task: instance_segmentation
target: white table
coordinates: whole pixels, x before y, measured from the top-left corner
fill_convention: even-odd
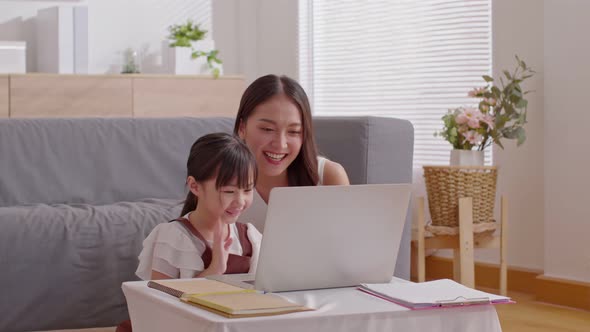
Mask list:
[[[170,295],[147,287],[147,281],[125,282],[122,286],[126,298],[134,332],[165,331],[209,332],[254,331],[258,332],[273,331],[287,332],[292,331],[450,331],[455,332],[466,331],[491,332],[502,331],[494,305],[477,305],[459,308],[450,308],[427,310],[410,310],[390,302],[375,297],[352,288],[345,288],[279,293],[283,297],[300,304],[316,309],[315,311],[295,313],[283,315],[232,319],[226,318],[182,302]]]

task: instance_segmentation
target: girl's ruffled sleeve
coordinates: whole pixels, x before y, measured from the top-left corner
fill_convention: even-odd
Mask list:
[[[158,224],[143,242],[143,249],[139,256],[139,264],[136,273],[137,276],[144,280],[150,280],[151,276],[152,270],[165,274],[172,278],[192,278],[197,274],[204,270],[204,265],[201,256],[205,249],[204,243],[197,239],[193,239],[191,235],[184,229],[182,225],[175,222]]]

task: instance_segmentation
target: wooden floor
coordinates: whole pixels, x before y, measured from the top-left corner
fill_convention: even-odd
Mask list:
[[[553,305],[534,301],[533,295],[523,293],[509,292],[509,296],[517,302],[516,304],[510,304],[496,305],[496,309],[499,317],[503,332],[555,332],[559,331],[568,332],[590,332],[590,312],[586,311]],[[484,291],[496,293],[498,292],[490,289],[481,289]]]
[[[547,304],[534,301],[533,296],[522,293],[508,293],[517,303],[513,304],[495,305],[500,320],[503,332],[590,332],[590,312]],[[80,330],[61,330],[58,332],[115,332],[115,327],[109,328],[84,329]],[[497,293],[497,291],[486,289],[481,289],[490,292]]]

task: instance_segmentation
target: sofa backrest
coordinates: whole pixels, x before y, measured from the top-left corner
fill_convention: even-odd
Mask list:
[[[186,158],[192,144],[199,136],[216,131],[231,132],[234,122],[233,118],[84,118],[78,119],[0,119],[0,206],[12,206],[42,203],[49,204],[63,204],[82,203],[99,205],[150,198],[183,199],[185,191]],[[411,182],[412,171],[413,129],[408,121],[390,118],[362,117],[319,117],[314,120],[317,143],[322,154],[341,163],[346,170],[353,184],[368,183],[388,183]]]
[[[39,203],[52,204],[62,204],[81,203],[101,205],[124,201],[134,201],[147,198],[174,198],[181,199],[184,188],[187,156],[191,145],[197,137],[214,131],[229,131],[233,124],[230,118],[209,118],[205,119],[187,118],[153,119],[109,118],[86,118],[82,119],[12,119],[0,121],[0,206],[26,205]]]

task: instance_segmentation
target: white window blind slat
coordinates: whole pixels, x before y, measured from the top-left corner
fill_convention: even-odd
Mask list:
[[[434,132],[442,128],[442,117],[448,109],[463,106],[476,106],[477,100],[467,97],[467,91],[485,84],[481,77],[491,73],[491,0],[390,0],[343,1],[339,0],[300,0],[299,17],[299,80],[310,96],[314,114],[326,116],[347,115],[369,115],[390,116],[410,120],[415,128],[414,167],[420,167],[425,164],[448,164],[450,145],[439,137],[435,137]],[[487,162],[492,161],[489,148],[486,157]]]

